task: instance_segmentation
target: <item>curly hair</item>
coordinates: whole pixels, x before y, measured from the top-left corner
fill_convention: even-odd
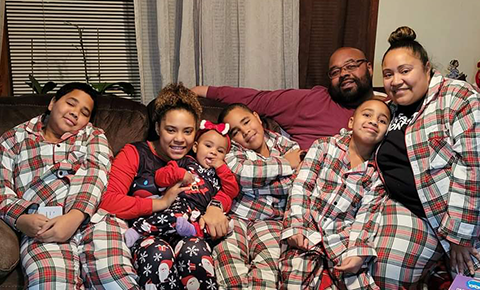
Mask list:
[[[202,108],[198,100],[196,95],[190,90],[184,86],[182,82],[177,84],[173,83],[169,84],[160,91],[155,101],[155,112],[153,116],[153,120],[155,123],[161,121],[164,117],[166,113],[172,110],[181,109],[185,110],[191,113],[194,117],[197,127],[198,126],[202,111]]]

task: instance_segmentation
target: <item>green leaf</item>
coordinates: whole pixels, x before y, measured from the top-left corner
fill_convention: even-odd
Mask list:
[[[41,86],[34,76],[31,74],[29,74],[29,80],[32,82],[30,83],[27,82],[27,83],[37,94],[41,94],[42,90]]]
[[[133,95],[135,90],[132,84],[125,82],[117,82],[112,85],[112,88],[116,88],[121,90],[126,93],[130,95]]]
[[[57,84],[51,81],[47,82],[43,87],[42,90],[42,94],[45,94],[50,91],[54,89],[57,85]]]
[[[90,83],[91,86],[96,90],[97,90],[98,93],[103,94],[108,86],[110,84],[108,83]]]
[[[94,88],[101,94],[105,93],[108,90],[120,90],[130,95],[131,96],[133,95],[135,90],[132,84],[125,82],[117,82],[113,83],[91,83],[92,87]]]

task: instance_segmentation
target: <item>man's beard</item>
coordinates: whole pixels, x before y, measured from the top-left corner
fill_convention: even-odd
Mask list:
[[[341,77],[340,78],[338,83],[336,86],[332,86],[331,81],[328,90],[330,95],[333,100],[339,104],[347,108],[356,108],[367,99],[369,98],[372,90],[372,79],[371,75],[367,69],[365,76],[363,78],[359,78],[351,74],[348,78],[354,81],[357,86],[343,90],[341,88],[341,83],[346,79]]]

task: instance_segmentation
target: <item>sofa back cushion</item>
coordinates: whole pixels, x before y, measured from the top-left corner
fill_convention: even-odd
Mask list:
[[[140,103],[127,99],[111,96],[104,95],[98,97],[97,106],[97,112],[92,122],[96,126],[104,130],[115,155],[125,144],[138,141],[146,140],[149,124],[146,106]],[[27,95],[16,97],[0,97],[0,134],[13,127],[45,112],[50,101],[53,95]]]
[[[209,120],[214,123],[217,123],[218,117],[220,112],[228,105],[215,100],[204,98],[198,98],[203,110],[202,111],[201,119]],[[262,118],[263,124],[266,129],[277,132],[280,132],[280,126],[273,119],[269,118]],[[150,128],[148,134],[148,140],[154,141],[158,139],[155,129],[155,125],[151,121]],[[147,106],[150,119],[152,119],[155,112],[154,104],[155,100],[152,100]]]

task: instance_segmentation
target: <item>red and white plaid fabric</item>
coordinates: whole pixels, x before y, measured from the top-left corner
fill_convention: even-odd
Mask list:
[[[10,226],[15,227],[17,218],[31,206],[52,205],[59,205],[63,207],[63,212],[67,213],[72,209],[77,209],[91,217],[95,213],[102,194],[106,187],[108,174],[113,156],[103,130],[93,127],[90,123],[75,134],[65,134],[61,143],[53,144],[45,141],[42,131],[43,125],[42,116],[38,116],[4,133],[0,138],[0,173],[2,177],[0,181],[0,212],[2,217]]]
[[[336,284],[344,285],[347,289],[378,289],[373,280],[369,271],[364,271],[358,275],[342,277],[340,273],[333,271],[333,267],[349,256],[366,256],[368,262],[375,261],[376,252],[373,246],[374,238],[380,224],[382,206],[385,199],[385,191],[374,162],[367,161],[351,169],[348,147],[352,133],[342,129],[341,134],[331,137],[321,138],[315,141],[306,155],[301,168],[291,190],[291,195],[284,221],[285,228],[282,234],[282,240],[300,232],[309,242],[309,252],[292,249],[288,249],[285,242],[280,265],[282,278],[281,283],[283,289],[306,288],[318,288],[321,283],[321,275],[325,265],[334,279]],[[372,263],[366,263],[366,267]]]
[[[240,185],[240,192],[232,205],[231,214],[246,220],[263,220],[270,219],[281,220],[283,217],[289,190],[292,184],[294,177],[294,173],[288,161],[282,156],[290,150],[299,148],[298,144],[284,137],[277,133],[265,130],[265,141],[267,146],[270,151],[270,157],[266,158],[257,153],[252,150],[246,149],[234,142],[233,141],[231,151],[227,154],[225,159],[228,166],[236,177]]]

